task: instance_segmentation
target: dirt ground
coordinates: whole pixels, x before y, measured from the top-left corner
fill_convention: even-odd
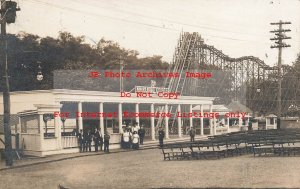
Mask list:
[[[0,188],[3,189],[9,188],[13,189],[22,188],[26,189],[35,188],[58,188],[58,184],[71,189],[79,188],[123,188],[198,188],[213,187],[258,188],[300,188],[300,157],[254,157],[250,155],[216,160],[173,161],[163,161],[161,151],[157,149],[151,150],[141,150],[137,151],[84,157],[37,165],[22,168],[0,171]]]

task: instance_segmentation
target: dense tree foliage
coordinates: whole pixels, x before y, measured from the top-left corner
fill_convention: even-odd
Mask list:
[[[67,32],[60,32],[58,38],[46,37],[43,38],[36,35],[25,33],[21,33],[17,35],[8,35],[8,60],[9,66],[11,91],[15,91],[43,89],[52,89],[54,86],[54,81],[53,74],[55,70],[104,70],[112,69],[119,70],[120,64],[119,64],[121,56],[125,64],[124,70],[141,69],[151,70],[164,69],[168,67],[167,63],[162,61],[162,56],[156,56],[141,58],[138,57],[139,53],[134,50],[130,50],[120,47],[118,43],[102,38],[97,45],[86,44],[84,35],[77,37]],[[40,61],[44,78],[41,82],[37,81],[36,77],[38,70],[37,61]],[[3,63],[1,66],[1,71],[3,68]]]
[[[247,96],[249,100],[247,105],[252,109],[261,114],[268,114],[273,113],[277,114],[277,105],[278,83],[278,75],[276,71],[273,75],[269,75],[268,79],[263,82],[254,81],[256,88],[252,88],[252,86],[247,86]],[[299,115],[300,105],[300,53],[295,62],[290,66],[284,67],[285,70],[282,77],[282,97],[281,99],[282,115],[294,116]],[[261,91],[257,92],[257,90],[258,89]]]

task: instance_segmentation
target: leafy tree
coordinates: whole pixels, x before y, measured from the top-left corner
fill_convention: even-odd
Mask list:
[[[58,38],[46,37],[43,38],[36,35],[25,33],[19,33],[18,35],[8,34],[8,58],[10,74],[11,78],[10,82],[12,91],[21,90],[51,89],[56,86],[53,75],[56,70],[92,70],[97,69],[104,70],[119,70],[120,66],[120,58],[124,59],[125,66],[124,70],[139,69],[153,70],[160,69],[166,69],[168,63],[161,61],[162,56],[157,56],[142,58],[138,57],[139,53],[135,50],[129,50],[121,47],[118,43],[102,38],[95,47],[85,43],[85,36],[79,36],[77,37],[68,32],[60,32]],[[39,82],[35,79],[38,71],[37,61],[42,62],[42,72],[44,76],[44,80]],[[86,81],[81,76],[82,80],[77,82],[80,83],[84,86]],[[112,84],[108,82],[106,87],[100,89],[106,89],[110,90],[108,86]],[[0,64],[1,71],[4,65]],[[3,90],[2,84],[0,90]],[[72,84],[68,86],[72,88]]]

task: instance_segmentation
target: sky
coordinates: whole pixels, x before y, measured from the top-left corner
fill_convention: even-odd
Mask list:
[[[49,36],[57,38],[59,31],[67,31],[77,36],[85,35],[87,43],[94,45],[102,38],[118,42],[123,48],[140,51],[140,57],[159,55],[163,56],[163,60],[171,62],[176,45],[181,32],[199,32],[207,45],[212,45],[234,59],[243,56],[257,56],[271,66],[276,65],[278,50],[269,48],[274,42],[269,40],[275,35],[269,32],[279,27],[270,24],[271,22],[290,21],[292,25],[284,25],[284,28],[293,30],[286,34],[293,38],[285,41],[292,46],[283,50],[283,63],[291,65],[300,51],[300,0],[50,0],[16,0],[22,10],[17,13],[16,23],[8,25],[7,32],[12,33],[26,32],[38,35],[42,37]]]

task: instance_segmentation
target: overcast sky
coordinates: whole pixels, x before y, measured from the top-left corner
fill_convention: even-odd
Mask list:
[[[277,61],[277,49],[270,49],[272,34],[268,32],[277,26],[271,26],[269,22],[276,22],[280,20],[293,22],[283,27],[290,28],[293,32],[286,33],[293,38],[286,41],[293,47],[284,49],[283,56],[285,64],[290,64],[296,59],[296,55],[300,52],[300,0],[178,0],[17,0],[21,9],[17,14],[17,20],[15,24],[11,24],[7,27],[9,33],[17,33],[22,31],[43,36],[48,36],[57,37],[59,31],[68,31],[75,35],[86,35],[86,41],[92,44],[102,38],[113,40],[117,42],[123,47],[139,51],[142,56],[162,55],[164,60],[171,61],[177,41],[181,31],[198,32],[201,34],[207,44],[212,45],[221,50],[226,54],[234,58],[253,55],[263,60],[269,65],[274,65]]]

